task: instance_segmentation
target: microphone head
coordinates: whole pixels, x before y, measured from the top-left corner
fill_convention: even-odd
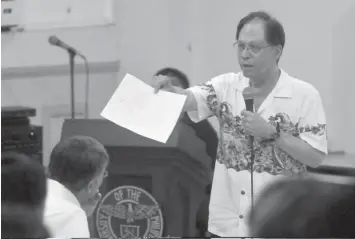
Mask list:
[[[245,99],[246,110],[252,112],[254,111],[254,100],[252,99]]]
[[[246,106],[246,110],[249,111],[253,112],[254,110],[254,99],[258,94],[260,91],[259,89],[251,87],[246,87],[243,91],[243,95],[245,102]]]
[[[259,89],[251,87],[246,87],[243,91],[243,96],[245,100],[250,99],[254,99],[255,97],[256,96],[257,96],[260,91]]]
[[[54,36],[50,36],[48,39],[49,43],[53,45],[59,45],[61,41],[60,41],[58,37]]]
[[[50,44],[64,49],[68,51],[69,53],[73,55],[77,55],[83,58],[84,59],[86,59],[84,55],[72,47],[66,44],[57,37],[58,36],[53,35],[49,37],[48,40]]]

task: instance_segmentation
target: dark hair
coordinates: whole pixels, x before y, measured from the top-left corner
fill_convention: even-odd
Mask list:
[[[4,238],[50,238],[51,236],[49,232],[45,226],[42,219],[32,210],[26,207],[21,206],[17,205],[10,205],[2,204],[1,209],[1,237]]]
[[[297,238],[320,237],[351,237],[355,236],[355,232],[353,224],[355,217],[355,196],[354,185],[346,185],[334,184],[308,179],[295,178],[277,182],[267,187],[258,198],[250,216],[250,224],[252,237]]]
[[[3,153],[1,160],[1,199],[2,203],[10,203],[24,205],[31,207],[43,207],[47,191],[47,181],[44,167],[38,162],[25,155],[13,152]]]
[[[73,136],[60,141],[54,148],[51,153],[48,171],[50,178],[57,181],[65,186],[72,191],[80,191],[101,171],[104,165],[108,164],[109,158],[107,151],[101,143],[92,137],[84,136]]]
[[[180,82],[183,87],[183,89],[186,89],[190,87],[190,84],[187,76],[181,71],[177,69],[169,67],[161,69],[154,75],[158,76],[159,75],[170,76],[178,78]]]
[[[271,16],[271,15],[264,11],[255,11],[257,12],[252,12],[250,13],[246,16],[241,19],[237,27],[236,40],[240,39],[239,38],[239,35],[242,29],[246,24],[255,19],[260,19],[264,21],[265,23],[265,38],[267,43],[274,46],[281,45],[283,50],[285,43],[285,34],[284,29],[281,23],[275,18]]]

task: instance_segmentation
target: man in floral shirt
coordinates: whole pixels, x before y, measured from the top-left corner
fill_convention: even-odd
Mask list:
[[[240,21],[237,30],[235,46],[242,72],[222,74],[201,85],[184,90],[172,86],[170,77],[160,76],[155,81],[155,90],[161,89],[187,95],[187,99],[184,109],[193,121],[197,122],[212,116],[217,116],[220,124],[219,143],[209,209],[209,230],[213,235],[221,237],[248,237],[248,229],[245,218],[252,206],[254,199],[265,185],[275,180],[288,176],[299,175],[306,172],[308,167],[316,167],[321,164],[327,152],[326,121],[321,99],[317,90],[310,84],[293,77],[277,66],[285,44],[285,35],[282,25],[275,19],[265,12],[252,12]],[[246,110],[245,99],[253,98],[254,113]]]

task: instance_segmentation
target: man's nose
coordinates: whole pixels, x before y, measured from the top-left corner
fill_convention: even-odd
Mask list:
[[[242,50],[241,55],[241,57],[244,59],[246,59],[250,57],[250,55],[247,47],[246,47]]]

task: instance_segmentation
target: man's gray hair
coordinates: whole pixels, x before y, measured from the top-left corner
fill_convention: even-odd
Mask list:
[[[104,146],[97,140],[88,136],[81,136],[74,136],[61,140],[54,148],[51,153],[48,170],[50,178],[59,182],[72,191],[79,191],[85,187],[102,169],[104,165],[108,164],[109,160],[109,156]]]

